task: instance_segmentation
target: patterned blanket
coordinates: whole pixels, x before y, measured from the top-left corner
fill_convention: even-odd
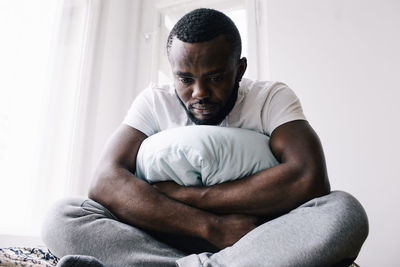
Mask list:
[[[27,267],[55,267],[57,264],[59,259],[55,256],[47,249],[33,248],[12,247],[8,248],[0,248],[0,267],[14,267],[18,266]],[[360,267],[355,262],[348,267]]]
[[[58,258],[51,254],[49,250],[45,249],[35,248],[9,247],[11,248],[0,248],[0,267],[12,267],[16,266],[31,267],[55,267],[58,261]]]

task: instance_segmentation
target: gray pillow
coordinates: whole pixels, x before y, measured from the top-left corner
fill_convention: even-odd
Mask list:
[[[242,178],[264,169],[269,168],[278,164],[269,147],[269,138],[265,135],[247,129],[213,126],[186,126],[165,130],[153,135],[144,140],[138,152],[136,164],[136,176],[150,183],[165,181],[173,181],[181,185],[190,186],[208,186]]]

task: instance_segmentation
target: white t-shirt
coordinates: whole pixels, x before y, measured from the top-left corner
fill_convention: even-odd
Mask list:
[[[273,130],[284,123],[295,120],[306,120],[299,100],[295,94],[285,83],[265,81],[267,82],[253,81],[244,78],[240,83],[237,100],[233,109],[221,123],[219,126],[243,128],[256,131],[270,136]],[[184,109],[177,98],[173,84],[162,86],[151,85],[138,95],[132,104],[126,116],[123,121],[123,123],[139,130],[148,136],[167,129],[172,128],[190,125],[195,125],[188,117]]]

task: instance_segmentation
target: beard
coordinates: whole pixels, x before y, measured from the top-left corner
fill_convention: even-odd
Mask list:
[[[236,102],[238,96],[239,84],[239,80],[236,80],[231,94],[225,105],[222,108],[215,116],[208,118],[204,119],[200,119],[196,118],[190,110],[194,104],[206,104],[210,103],[208,99],[204,100],[195,101],[197,102],[190,104],[187,108],[180,98],[175,89],[175,93],[180,103],[184,109],[188,117],[191,121],[197,125],[217,125],[221,123],[225,118],[232,110]]]

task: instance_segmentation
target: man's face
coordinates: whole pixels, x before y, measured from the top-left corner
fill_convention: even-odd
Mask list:
[[[177,95],[180,101],[185,108],[190,119],[197,124],[205,124],[214,125],[219,124],[232,109],[236,100],[239,82],[246,68],[246,59],[237,60],[232,55],[232,48],[222,35],[215,38],[210,41],[198,43],[189,43],[183,42],[175,37],[170,48],[169,54],[169,58],[174,78],[174,83]]]

